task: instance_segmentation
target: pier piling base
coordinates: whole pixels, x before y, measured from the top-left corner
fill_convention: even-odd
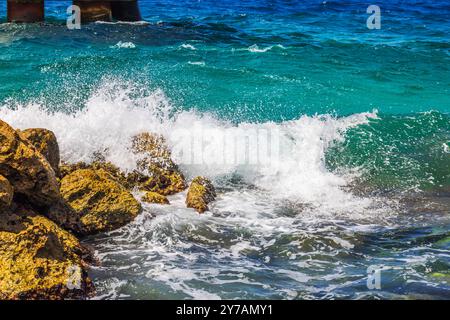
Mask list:
[[[44,0],[7,0],[7,22],[23,22],[27,23],[34,22],[39,22],[44,20]]]
[[[121,21],[138,21],[142,20],[141,17],[137,0],[133,0],[117,1],[112,0],[111,3],[112,15],[113,19]]]
[[[112,21],[112,14],[110,1],[106,1],[74,0],[73,4],[80,7],[81,15],[81,22],[84,23],[99,21]]]

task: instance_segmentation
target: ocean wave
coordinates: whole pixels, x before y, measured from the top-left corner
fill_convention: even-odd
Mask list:
[[[139,132],[152,131],[165,136],[176,161],[189,179],[200,174],[212,178],[218,190],[218,197],[207,213],[200,215],[185,206],[186,191],[169,197],[171,205],[143,204],[143,213],[133,222],[120,229],[87,240],[96,249],[102,265],[91,269],[98,293],[95,299],[172,298],[227,299],[235,296],[259,298],[270,294],[280,298],[319,297],[327,291],[340,298],[339,289],[347,287],[340,271],[332,272],[345,255],[354,257],[364,242],[371,241],[366,234],[394,228],[405,221],[399,220],[397,203],[373,196],[358,196],[346,189],[353,177],[328,168],[325,157],[334,147],[352,139],[351,131],[364,129],[384,121],[376,111],[338,118],[330,115],[302,116],[290,121],[234,124],[196,110],[182,111],[176,108],[162,90],[149,90],[119,79],[109,79],[98,86],[79,111],[69,113],[51,110],[36,102],[24,104],[8,101],[0,109],[0,118],[17,128],[44,127],[54,131],[59,141],[62,159],[69,162],[92,161],[94,154],[101,152],[107,159],[125,170],[136,170],[136,160],[129,150],[132,137]],[[246,160],[257,156],[267,141],[258,137],[255,144],[250,143],[254,132],[268,133],[277,140],[278,152],[267,161],[252,163],[235,161],[223,162],[230,155]],[[199,162],[186,161],[186,156],[178,148],[187,141],[193,145],[204,143]],[[325,269],[329,282],[321,292],[314,286],[326,276],[320,271]],[[223,148],[223,136],[241,146],[231,149]],[[436,121],[439,117],[431,113],[424,116]],[[264,272],[271,274],[270,280],[263,277]]]
[[[397,193],[447,190],[450,177],[449,157],[446,153],[446,146],[450,136],[450,119],[448,115],[435,111],[431,111],[410,115],[399,116],[391,115],[385,115],[377,121],[372,121],[368,124],[350,129],[347,134],[344,143],[336,144],[327,154],[329,167],[344,168],[357,168],[360,173],[359,184],[370,190],[378,192],[382,190]]]
[[[328,149],[335,143],[344,139],[344,133],[350,128],[364,124],[371,118],[376,118],[376,113],[363,113],[341,118],[335,118],[329,115],[303,116],[295,120],[278,123],[271,122],[261,123],[242,123],[234,125],[208,114],[200,114],[194,110],[175,113],[175,116],[169,116],[174,109],[169,100],[161,90],[146,93],[136,98],[133,86],[115,82],[102,84],[86,102],[85,107],[73,114],[45,110],[44,106],[34,103],[0,108],[0,117],[17,128],[44,127],[54,131],[59,141],[63,160],[71,162],[83,161],[90,162],[95,154],[103,153],[106,159],[126,170],[134,170],[136,161],[129,149],[132,136],[143,131],[153,131],[164,135],[173,149],[175,159],[190,177],[201,174],[207,175],[216,180],[238,174],[245,183],[254,185],[270,193],[272,199],[288,199],[313,204],[314,207],[322,207],[322,212],[352,211],[356,208],[368,208],[372,202],[367,199],[360,199],[342,190],[348,183],[347,179],[328,170],[325,164],[325,156]],[[191,145],[200,145],[199,150],[180,148]],[[266,145],[270,139],[272,144],[270,151]],[[256,139],[250,145],[248,139]]]

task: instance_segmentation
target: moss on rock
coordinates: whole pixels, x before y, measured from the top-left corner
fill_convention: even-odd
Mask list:
[[[188,190],[186,201],[186,205],[190,208],[194,208],[197,212],[202,213],[209,210],[208,204],[216,199],[216,194],[215,189],[211,181],[204,177],[199,176],[194,179],[193,180]]]
[[[159,194],[155,192],[146,192],[144,196],[143,196],[141,200],[144,202],[150,203],[163,204],[170,204],[170,203],[166,196]]]
[[[61,194],[67,202],[80,216],[80,220],[82,233],[89,234],[116,229],[133,220],[141,212],[141,204],[134,198],[132,194],[121,185],[106,171],[102,169],[97,170],[89,169],[79,169],[64,177],[61,181]]]

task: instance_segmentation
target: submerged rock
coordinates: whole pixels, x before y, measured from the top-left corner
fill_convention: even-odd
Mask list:
[[[30,129],[27,129],[20,132],[22,136],[32,143],[32,144],[37,150],[40,153],[44,156],[51,166],[55,172],[56,176],[59,176],[59,169],[60,157],[59,146],[55,134],[51,131],[46,129],[40,128],[34,128]]]
[[[150,203],[163,204],[170,204],[170,203],[166,196],[159,194],[155,192],[146,192],[144,196],[143,196],[141,200],[144,202]]]
[[[48,206],[56,202],[60,197],[59,188],[54,171],[47,160],[42,156],[30,142],[6,123],[0,120],[0,174],[6,178],[14,188],[15,194],[25,198],[30,202],[38,206]]]
[[[194,208],[197,212],[202,213],[208,210],[208,204],[216,199],[216,194],[215,189],[211,181],[204,177],[199,176],[193,179],[189,188],[186,199],[186,204],[188,208]]]
[[[7,179],[1,175],[0,176],[0,214],[8,210],[11,206],[13,198],[14,192],[13,188]]]
[[[67,202],[80,216],[80,221],[82,233],[89,234],[116,229],[132,221],[141,212],[141,205],[128,190],[116,181],[109,173],[102,169],[97,170],[89,169],[79,169],[65,176],[61,181],[61,194]]]
[[[29,210],[21,208],[16,210],[13,214],[0,215],[0,299],[45,299],[86,298],[93,290],[92,284],[86,273],[86,264],[82,256],[86,254],[84,249],[73,235],[57,226],[54,222]]]

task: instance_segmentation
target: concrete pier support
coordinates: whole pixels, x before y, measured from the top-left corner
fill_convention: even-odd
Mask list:
[[[111,0],[111,4],[112,14],[113,19],[121,21],[140,21],[141,17],[137,0]]]
[[[7,22],[39,22],[44,20],[44,0],[7,0]]]
[[[81,15],[81,22],[84,23],[98,21],[112,21],[112,13],[110,1],[102,1],[80,0],[73,0],[73,4],[80,7]]]
[[[113,19],[123,21],[140,21],[141,17],[138,4],[138,0],[73,0],[73,4],[80,7],[81,15],[81,22],[85,23],[97,21],[112,21]],[[7,0],[7,18],[8,22],[38,22],[44,20],[44,0]]]

